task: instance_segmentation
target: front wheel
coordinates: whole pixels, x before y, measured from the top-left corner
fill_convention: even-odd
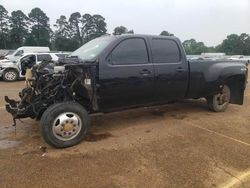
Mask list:
[[[207,98],[208,106],[211,111],[218,112],[222,112],[226,110],[229,104],[230,100],[231,92],[230,93],[230,88],[226,85],[224,85],[224,86],[221,91],[221,92],[212,96]]]
[[[89,117],[87,112],[80,104],[73,102],[66,102],[62,103],[55,104],[49,107],[43,114],[41,119],[40,126],[41,132],[44,139],[47,143],[57,148],[63,148],[72,146],[77,144],[82,141],[87,133],[89,126]]]
[[[12,69],[7,69],[9,70],[5,70],[3,74],[3,80],[9,82],[16,81],[18,78],[18,72],[16,70]]]

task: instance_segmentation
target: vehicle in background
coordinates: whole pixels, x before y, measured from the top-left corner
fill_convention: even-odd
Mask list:
[[[2,60],[0,63],[0,77],[2,77],[4,81],[15,81],[19,79],[20,78],[25,78],[26,68],[31,68],[33,65],[38,64],[45,60],[50,61],[56,61],[59,59],[60,53],[26,53],[16,61],[6,60]]]
[[[238,55],[234,55],[230,57],[227,59],[232,60],[237,60],[245,62],[247,61],[249,65],[250,61],[250,56]]]
[[[213,60],[211,61],[216,60],[225,60],[226,58],[226,57],[225,53],[201,53],[201,55],[187,55],[187,60]]]
[[[242,55],[232,55],[234,56],[230,56],[228,59],[232,60],[236,60],[243,59],[245,57]]]
[[[14,50],[0,50],[0,60],[5,59],[7,55],[11,55],[16,51]]]
[[[201,57],[200,55],[187,55],[187,60],[193,61],[192,60],[205,60],[203,57]],[[211,59],[211,58],[210,58]],[[207,59],[206,60],[207,60]]]
[[[186,55],[187,60],[197,59],[200,55]]]
[[[225,59],[225,53],[201,53],[200,59],[198,60],[214,60]]]
[[[33,46],[24,46],[22,47],[21,47],[16,50],[15,50],[13,54],[8,54],[10,55],[5,56],[5,59],[12,60],[16,60],[22,56],[22,55],[26,53],[41,52],[48,52],[50,51],[49,47]]]

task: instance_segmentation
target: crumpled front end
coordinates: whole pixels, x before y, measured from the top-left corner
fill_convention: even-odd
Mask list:
[[[30,98],[31,98],[32,94],[32,88],[26,88],[22,90],[23,91],[19,93],[19,95],[21,99],[20,101],[16,101],[12,99],[8,99],[10,98],[7,96],[5,96],[5,101],[7,104],[5,105],[6,109],[6,111],[12,114],[13,118],[16,119],[26,118],[28,117],[35,118],[36,115],[35,115],[33,107],[31,103],[29,104],[27,103]]]
[[[26,86],[19,94],[20,100],[16,101],[5,96],[6,106],[6,110],[12,115],[15,123],[15,119],[27,118],[40,119],[42,115],[47,108],[53,104],[63,102],[69,101],[73,101],[77,102],[86,108],[89,112],[98,110],[98,106],[96,96],[96,88],[95,79],[96,63],[90,62],[92,63],[72,62],[68,63],[67,59],[67,63],[61,62],[58,64],[53,64],[46,62],[40,64],[33,67],[31,71],[26,71]]]

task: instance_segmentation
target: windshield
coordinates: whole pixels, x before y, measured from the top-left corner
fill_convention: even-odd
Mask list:
[[[21,50],[17,51],[17,53],[13,56],[20,56],[25,52],[22,50]]]
[[[70,54],[69,56],[76,56],[81,59],[84,60],[94,60],[102,51],[106,47],[115,39],[112,37],[101,37],[90,41],[75,51]]]

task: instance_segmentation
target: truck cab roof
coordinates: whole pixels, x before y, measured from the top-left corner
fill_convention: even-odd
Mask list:
[[[169,36],[157,35],[141,34],[124,34],[120,35],[110,35],[108,36],[106,35],[102,37],[108,37],[123,38],[135,38],[139,37],[146,38],[158,38],[173,39],[178,39],[177,37],[173,36]]]

